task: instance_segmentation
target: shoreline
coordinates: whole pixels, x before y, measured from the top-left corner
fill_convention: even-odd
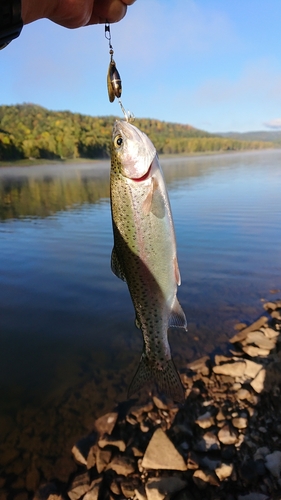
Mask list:
[[[0,172],[2,168],[38,166],[45,166],[49,165],[53,166],[57,165],[61,166],[65,166],[77,164],[80,165],[87,164],[103,166],[110,161],[110,157],[101,159],[81,158],[79,158],[47,160],[49,159],[26,159],[11,161],[0,161]],[[259,153],[273,151],[281,151],[281,148],[275,147],[277,148],[252,149],[238,150],[224,150],[214,151],[196,152],[188,153],[166,154],[159,154],[160,161],[164,160],[207,157],[226,155]]]
[[[263,303],[264,310],[256,321],[248,325],[236,324],[236,333],[229,341],[228,349],[222,354],[211,353],[186,365],[180,374],[185,390],[186,404],[180,406],[159,396],[156,392],[142,394],[139,399],[124,400],[89,425],[89,434],[78,437],[77,442],[68,443],[68,455],[59,457],[53,472],[44,477],[34,461],[15,497],[19,500],[59,500],[63,499],[80,500],[164,500],[280,500],[281,477],[281,299]],[[0,485],[0,500],[11,499],[8,480]],[[18,482],[22,479],[19,473]]]

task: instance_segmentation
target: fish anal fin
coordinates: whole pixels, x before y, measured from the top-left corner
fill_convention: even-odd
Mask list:
[[[126,279],[121,265],[116,252],[115,248],[114,246],[112,251],[111,258],[111,268],[113,273],[119,278],[125,282],[126,282]]]
[[[141,324],[137,317],[135,319],[135,326],[139,329],[141,329]]]
[[[187,331],[187,323],[184,311],[183,311],[181,306],[178,301],[177,297],[175,297],[171,312],[169,319],[169,327],[174,327],[183,328]]]
[[[182,285],[181,284],[181,279],[178,263],[177,257],[175,255],[174,260],[174,268],[175,278],[178,286]]]

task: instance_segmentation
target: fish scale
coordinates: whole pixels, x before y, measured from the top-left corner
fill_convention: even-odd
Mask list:
[[[127,283],[136,313],[136,324],[142,331],[144,342],[144,348],[139,367],[129,389],[129,396],[135,393],[146,383],[155,380],[159,389],[178,401],[183,401],[184,394],[180,379],[172,361],[168,338],[168,326],[177,326],[187,329],[185,316],[176,298],[177,286],[180,280],[177,262],[175,238],[170,206],[161,169],[154,146],[145,134],[129,123],[116,121],[113,132],[111,171],[111,204],[114,240],[114,246],[112,254],[112,271]]]

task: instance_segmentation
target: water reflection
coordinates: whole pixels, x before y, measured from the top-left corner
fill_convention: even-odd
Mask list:
[[[22,474],[27,474],[31,460],[36,461],[45,478],[51,478],[59,457],[68,453],[75,438],[90,430],[95,417],[113,406],[114,401],[125,399],[128,385],[135,371],[142,346],[141,334],[134,326],[134,313],[127,287],[110,272],[112,234],[109,201],[109,162],[0,169],[0,329],[0,461],[6,474],[12,474],[12,467],[22,467]],[[182,284],[178,296],[188,319],[188,332],[174,332],[170,334],[170,342],[177,366],[184,366],[186,362],[217,349],[224,351],[236,321],[252,321],[260,311],[260,299],[268,296],[270,289],[280,288],[281,246],[280,151],[161,160],[169,190],[176,228]],[[17,456],[9,463],[5,461],[5,453],[12,448],[17,450]]]

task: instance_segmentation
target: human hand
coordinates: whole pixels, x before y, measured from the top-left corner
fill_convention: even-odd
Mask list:
[[[22,15],[23,23],[26,24],[42,18],[47,18],[58,24],[68,28],[76,28],[87,25],[94,24],[112,23],[120,21],[125,15],[127,10],[127,6],[133,4],[135,0],[22,0]]]

